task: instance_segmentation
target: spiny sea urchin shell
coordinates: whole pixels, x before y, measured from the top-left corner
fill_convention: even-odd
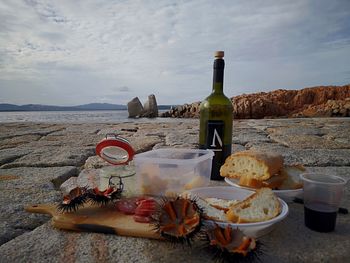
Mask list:
[[[206,226],[205,232],[206,236],[207,247],[217,261],[226,262],[251,262],[255,260],[259,260],[259,257],[264,253],[261,249],[261,243],[257,241],[253,238],[245,236],[241,230],[237,229],[232,229],[229,224],[224,228],[223,228],[216,224],[215,224],[210,227]]]
[[[160,233],[161,236],[170,241],[178,243],[186,243],[190,246],[192,240],[200,230],[202,223],[202,209],[196,204],[195,200],[180,197],[174,198],[164,198],[158,203],[157,210],[152,217],[152,222],[155,226],[155,230]]]
[[[70,193],[63,197],[63,201],[61,203],[57,205],[57,209],[62,212],[72,212],[76,211],[79,207],[83,206],[88,200],[88,190],[84,187],[77,187],[73,189],[69,192]]]
[[[88,197],[90,201],[94,204],[97,204],[103,206],[107,205],[108,203],[117,199],[120,199],[121,195],[121,191],[112,186],[103,191],[101,191],[97,188],[92,189],[88,191]]]

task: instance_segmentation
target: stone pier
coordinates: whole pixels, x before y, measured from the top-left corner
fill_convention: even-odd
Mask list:
[[[158,119],[154,121],[105,124],[6,123],[1,123],[0,131],[0,262],[202,262],[212,262],[210,257],[194,248],[175,246],[166,242],[96,233],[83,233],[64,231],[53,228],[48,215],[32,214],[23,211],[26,205],[38,203],[53,203],[61,201],[60,185],[70,177],[77,176],[85,168],[100,168],[104,165],[95,154],[95,146],[108,133],[116,133],[128,139],[137,153],[164,147],[198,148],[199,119]],[[232,151],[248,149],[267,150],[283,154],[286,164],[301,163],[309,170],[338,175],[350,180],[350,118],[321,118],[299,119],[286,119],[234,120]],[[305,228],[303,221],[303,205],[289,202],[289,215],[269,234],[261,238],[265,253],[261,258],[261,262],[346,262],[350,257],[350,215],[338,214],[336,231],[331,233],[318,233]],[[347,183],[342,203],[343,207],[350,209],[350,187]],[[214,184],[225,185],[224,181]]]

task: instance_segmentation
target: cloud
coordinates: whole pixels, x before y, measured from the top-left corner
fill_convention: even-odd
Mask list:
[[[222,1],[218,2],[207,0],[178,2],[174,1],[103,1],[83,0],[71,1],[14,0],[0,2],[0,88],[3,99],[10,102],[23,100],[13,89],[19,91],[29,103],[80,104],[93,101],[97,98],[110,98],[117,103],[123,103],[136,96],[142,98],[154,93],[159,104],[173,103],[177,104],[201,100],[211,91],[213,51],[226,50],[225,91],[230,96],[251,92],[272,90],[278,88],[302,88],[306,86],[325,84],[345,84],[350,78],[343,68],[349,68],[348,55],[350,51],[350,1],[331,1]],[[38,96],[39,87],[45,87],[45,98]]]
[[[122,92],[130,92],[130,89],[126,86],[121,86],[123,87],[119,87],[118,86],[117,91]]]

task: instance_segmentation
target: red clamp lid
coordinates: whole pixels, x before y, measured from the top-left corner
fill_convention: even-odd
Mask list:
[[[116,165],[121,165],[126,164],[132,160],[135,154],[134,150],[131,146],[128,140],[119,136],[115,134],[107,134],[105,139],[98,143],[96,147],[96,154],[109,163]]]

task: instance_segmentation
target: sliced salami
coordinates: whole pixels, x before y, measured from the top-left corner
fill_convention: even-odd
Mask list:
[[[116,204],[116,208],[123,213],[129,215],[134,215],[133,218],[136,222],[145,223],[149,223],[151,218],[150,217],[154,212],[156,208],[156,202],[153,198],[147,197],[136,197],[134,198],[130,198],[118,200]]]
[[[136,199],[134,198],[129,198],[127,199],[122,199],[118,200],[116,204],[116,208],[120,211],[125,214],[131,215],[135,213],[135,209],[137,208]]]
[[[134,220],[137,222],[145,223],[149,223],[151,220],[151,215],[155,212],[156,206],[156,202],[153,198],[149,198],[139,202],[139,204],[135,210]]]

